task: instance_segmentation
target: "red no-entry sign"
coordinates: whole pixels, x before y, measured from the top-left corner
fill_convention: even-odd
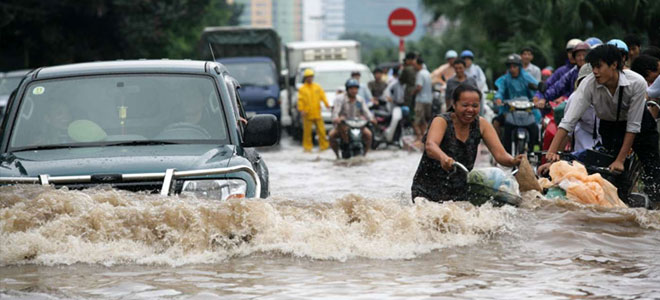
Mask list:
[[[412,11],[408,9],[404,8],[396,8],[390,15],[388,19],[388,26],[391,32],[395,35],[400,37],[404,37],[411,34],[414,30],[416,26],[416,19]]]

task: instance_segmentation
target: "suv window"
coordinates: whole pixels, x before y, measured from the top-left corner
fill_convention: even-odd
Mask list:
[[[228,133],[216,86],[211,77],[203,76],[171,74],[133,74],[129,75],[109,75],[78,77],[36,81],[28,85],[21,101],[10,142],[10,148],[29,148],[37,146],[64,145],[84,145],[91,142],[94,146],[109,143],[140,141],[165,141],[179,143],[228,143]]]
[[[245,127],[247,119],[242,103],[242,101],[238,92],[239,85],[233,77],[226,76],[225,81],[229,90],[231,101],[236,120],[238,120],[239,135],[243,138],[243,134]]]

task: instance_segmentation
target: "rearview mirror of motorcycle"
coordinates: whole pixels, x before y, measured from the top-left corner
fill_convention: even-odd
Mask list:
[[[546,86],[545,82],[540,82],[537,84],[531,83],[531,81],[528,85],[528,88],[532,90],[536,90],[542,93],[545,93],[547,89],[547,84]]]

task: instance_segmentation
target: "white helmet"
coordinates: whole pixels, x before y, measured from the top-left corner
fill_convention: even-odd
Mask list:
[[[575,38],[570,40],[569,40],[566,45],[566,50],[569,51],[571,50],[580,43],[582,42],[582,40]]]
[[[453,58],[457,58],[458,57],[458,53],[454,50],[448,50],[445,55],[445,59]]]

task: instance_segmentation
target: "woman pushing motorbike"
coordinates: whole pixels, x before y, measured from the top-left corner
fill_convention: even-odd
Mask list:
[[[411,189],[413,202],[416,197],[423,197],[429,200],[439,202],[451,200],[466,200],[466,190],[467,184],[465,175],[453,172],[454,162],[459,162],[471,170],[476,159],[479,144],[482,138],[497,162],[505,166],[511,167],[519,165],[523,155],[513,157],[507,153],[502,145],[494,128],[488,121],[479,116],[481,95],[480,90],[469,84],[463,83],[454,90],[453,97],[455,111],[442,114],[434,117],[423,139],[425,150],[413,180]]]

